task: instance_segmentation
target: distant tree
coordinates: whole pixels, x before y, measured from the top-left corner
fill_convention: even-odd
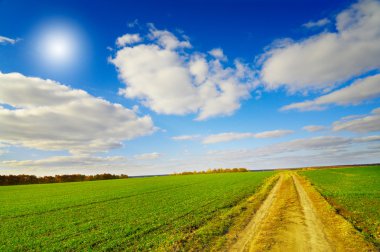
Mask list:
[[[78,174],[62,175],[48,176],[38,177],[34,175],[0,175],[0,186],[7,185],[35,184],[56,183],[70,182],[91,181],[95,180],[116,179],[124,179],[129,177],[126,174],[116,175],[104,173],[105,174],[88,175]]]
[[[174,175],[183,175],[200,174],[204,174],[221,173],[225,173],[242,172],[248,172],[248,169],[244,168],[228,168],[222,169],[224,168],[219,168],[217,169],[209,169],[206,171],[188,171],[177,173],[171,174]]]

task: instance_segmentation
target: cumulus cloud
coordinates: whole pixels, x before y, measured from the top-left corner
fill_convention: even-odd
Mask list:
[[[317,125],[307,125],[309,126],[305,126],[301,129],[308,131],[309,132],[316,132],[326,130],[326,127],[325,126]]]
[[[25,76],[19,73],[0,73],[0,141],[7,144],[16,145],[44,150],[66,150],[72,153],[82,153],[104,151],[114,148],[120,147],[123,141],[150,134],[155,130],[152,120],[149,116],[138,117],[133,110],[128,109],[119,104],[113,104],[103,99],[94,97],[82,90],[74,89],[54,81]]]
[[[272,131],[268,131],[257,133],[245,133],[231,132],[215,134],[206,136],[201,143],[206,144],[211,144],[223,142],[227,142],[237,140],[251,138],[275,138],[280,137],[291,134],[294,132],[290,130],[274,130]]]
[[[273,89],[284,86],[292,92],[300,90],[323,90],[327,88],[331,88],[359,75],[371,70],[380,68],[380,20],[380,2],[375,0],[363,0],[354,4],[347,9],[338,14],[335,21],[336,32],[324,32],[301,41],[297,42],[289,42],[279,47],[272,48],[264,56],[261,72],[261,77],[268,89]]]
[[[356,80],[353,84],[317,98],[315,100],[295,103],[285,106],[280,109],[285,110],[296,109],[301,111],[320,110],[325,109],[328,105],[332,104],[341,105],[354,105],[362,103],[364,101],[379,97],[380,95],[380,74],[375,75],[361,79]]]
[[[160,114],[167,114],[182,115],[192,113],[198,113],[197,120],[202,120],[213,117],[230,115],[240,108],[242,100],[248,98],[254,85],[252,70],[247,65],[235,60],[232,66],[225,67],[219,58],[211,57],[209,55],[194,51],[188,52],[191,45],[186,37],[177,37],[169,31],[156,29],[152,24],[144,42],[131,46],[126,45],[118,50],[110,62],[116,66],[120,78],[126,86],[118,92],[127,98],[138,99],[143,105]]]
[[[227,60],[227,58],[224,54],[222,49],[220,48],[215,48],[209,51],[210,56],[211,55],[217,59],[222,60]]]
[[[0,36],[0,44],[14,44],[20,40],[18,39],[14,39],[2,36]]]
[[[122,36],[118,38],[117,37],[116,44],[117,46],[122,47],[124,46],[133,44],[141,41],[142,40],[139,34],[126,34]]]
[[[368,115],[348,117],[343,118],[340,120],[333,123],[332,129],[335,131],[350,131],[360,133],[375,132],[380,131],[380,108],[378,108],[373,110],[371,114]]]
[[[302,25],[304,26],[304,27],[309,29],[312,28],[316,28],[325,26],[330,23],[330,20],[328,18],[325,18],[321,19],[317,21],[310,21]]]
[[[157,159],[162,156],[160,155],[162,154],[155,152],[151,153],[146,153],[135,155],[134,158],[138,160],[150,160]]]
[[[148,35],[151,41],[155,42],[155,43],[168,50],[174,50],[180,48],[191,48],[191,46],[190,42],[186,39],[181,41],[172,33],[166,30],[159,30],[155,28],[153,24],[151,24],[150,27],[150,32]]]

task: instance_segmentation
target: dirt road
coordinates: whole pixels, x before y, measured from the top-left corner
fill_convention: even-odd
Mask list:
[[[336,213],[317,191],[305,180],[297,175],[296,173],[284,172],[268,196],[245,229],[239,236],[238,241],[228,250],[233,251],[344,251],[377,251],[374,247],[363,239],[363,238],[349,223]]]

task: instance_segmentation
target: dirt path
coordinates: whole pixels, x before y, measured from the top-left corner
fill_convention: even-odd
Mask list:
[[[284,172],[262,205],[246,228],[239,236],[238,241],[228,250],[233,251],[344,251],[376,251],[372,245],[366,242],[356,230],[346,221],[341,216],[337,215],[324,199],[315,190],[311,185],[294,173]]]

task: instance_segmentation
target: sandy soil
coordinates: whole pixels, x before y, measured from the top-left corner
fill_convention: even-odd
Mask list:
[[[353,228],[351,224],[335,213],[333,209],[313,187],[304,179],[300,177],[295,173],[288,172],[284,172],[268,196],[245,229],[239,236],[238,241],[228,250],[233,251],[345,251],[377,251],[372,245],[365,241],[363,237]]]

